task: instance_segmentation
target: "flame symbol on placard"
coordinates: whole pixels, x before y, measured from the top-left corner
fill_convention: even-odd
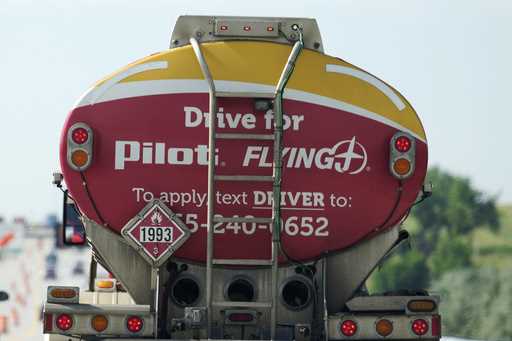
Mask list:
[[[159,212],[155,211],[151,217],[152,218],[150,218],[153,225],[159,225],[161,224],[163,220],[162,216]]]

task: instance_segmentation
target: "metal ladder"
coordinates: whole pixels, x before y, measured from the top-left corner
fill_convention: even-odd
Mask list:
[[[281,217],[281,193],[283,114],[282,100],[284,89],[293,71],[297,59],[304,45],[301,29],[297,25],[295,29],[299,34],[299,40],[295,42],[274,92],[270,93],[250,92],[216,92],[215,84],[198,42],[194,37],[189,39],[209,89],[209,145],[208,176],[207,238],[206,277],[206,296],[207,326],[208,340],[212,335],[212,307],[233,307],[271,309],[271,339],[275,341],[277,324],[278,286],[278,258],[280,247]],[[212,272],[214,265],[270,266],[272,273],[272,302],[234,302],[226,301],[212,302],[213,279]],[[214,234],[214,223],[272,223],[272,238],[271,259],[266,260],[242,259],[222,259],[214,258],[213,252]],[[217,181],[248,181],[273,182],[272,203],[272,218],[216,217],[214,211],[215,185]],[[274,140],[273,159],[273,176],[247,175],[215,175],[215,145],[216,139],[249,140]],[[217,99],[223,97],[248,98],[266,98],[274,100],[274,134],[217,133],[216,128]]]

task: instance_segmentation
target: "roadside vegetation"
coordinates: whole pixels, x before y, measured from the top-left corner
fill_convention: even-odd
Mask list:
[[[512,325],[510,317],[512,313],[512,206],[498,206],[495,198],[476,189],[468,179],[450,174],[438,168],[434,168],[429,171],[428,179],[434,186],[433,196],[413,208],[403,227],[411,233],[411,241],[409,245],[404,245],[392,256],[370,277],[369,288],[372,293],[408,288],[427,289],[431,292],[441,295],[441,310],[443,322],[443,335],[490,340],[512,340]]]

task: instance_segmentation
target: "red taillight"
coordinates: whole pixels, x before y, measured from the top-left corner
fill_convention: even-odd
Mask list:
[[[70,330],[73,325],[73,320],[71,316],[67,314],[61,314],[57,317],[56,322],[56,326],[60,329],[64,331]]]
[[[143,319],[139,317],[135,316],[132,316],[128,318],[126,324],[128,330],[133,333],[136,333],[141,331],[143,327]]]
[[[79,128],[75,128],[72,132],[72,140],[77,144],[82,144],[88,141],[89,135],[88,131],[86,129],[82,127],[77,127]]]
[[[246,25],[246,26],[243,27],[243,30],[249,32],[247,31],[251,31],[251,26]]]
[[[441,316],[439,315],[434,315],[432,318],[431,324],[432,328],[432,336],[436,336],[440,337],[441,335]]]
[[[417,319],[413,321],[411,328],[413,332],[417,335],[422,335],[426,334],[429,328],[428,323],[423,319]]]
[[[51,332],[53,329],[53,314],[49,313],[45,313],[44,316],[44,332]]]
[[[408,151],[411,147],[411,140],[406,136],[399,136],[395,141],[395,147],[397,150],[398,151],[404,153]]]
[[[71,242],[74,244],[83,244],[85,241],[85,239],[83,235],[79,233],[74,233],[71,238]]]
[[[226,25],[221,25],[220,28],[221,31],[227,31],[228,30],[228,26]]]
[[[357,323],[352,320],[346,320],[344,321],[343,321],[340,328],[343,335],[348,336],[354,336],[357,331]]]
[[[251,322],[254,320],[254,316],[252,314],[248,313],[231,313],[228,318],[231,322]]]

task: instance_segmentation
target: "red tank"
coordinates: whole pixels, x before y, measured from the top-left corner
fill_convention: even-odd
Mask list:
[[[413,108],[396,90],[372,75],[348,63],[313,50],[303,50],[284,94],[285,129],[283,137],[282,227],[282,246],[292,258],[310,260],[348,247],[398,223],[416,199],[425,177],[427,165],[427,147],[425,133]],[[193,234],[175,255],[189,261],[204,261],[206,248],[208,133],[208,87],[191,47],[184,46],[153,55],[134,63],[99,82],[88,91],[71,111],[63,127],[60,150],[62,172],[69,190],[84,214],[99,223],[105,223],[116,233],[153,198],[159,198],[181,217]],[[272,93],[290,52],[291,46],[269,42],[229,41],[204,43],[202,47],[218,91]],[[234,140],[217,140],[215,157],[217,175],[272,175],[272,141]],[[225,217],[271,217],[272,182],[217,182],[215,212]],[[268,224],[245,223],[215,225],[215,254],[217,258],[270,258],[270,228]],[[268,134],[273,132],[273,109],[256,108],[252,98],[220,98],[218,104],[218,132]],[[68,140],[90,138],[84,130],[70,132],[71,125],[84,122],[92,130],[93,142],[89,155],[91,165],[81,174],[69,166]],[[413,148],[413,174],[401,182],[390,173],[390,149]],[[410,139],[408,147],[405,140],[391,145],[391,139],[398,132],[404,132]],[[83,180],[88,184],[90,195],[84,189]]]

